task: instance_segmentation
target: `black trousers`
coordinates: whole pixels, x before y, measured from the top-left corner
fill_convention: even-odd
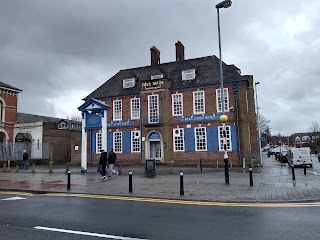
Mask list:
[[[101,165],[101,171],[100,172],[102,176],[105,176],[106,174],[106,165]]]

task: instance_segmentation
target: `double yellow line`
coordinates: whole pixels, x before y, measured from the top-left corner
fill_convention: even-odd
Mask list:
[[[21,192],[12,192],[8,191],[1,192],[0,190],[0,194],[15,195],[26,196],[30,196],[34,197],[39,196],[46,197],[44,196],[57,197],[71,197],[86,198],[97,199],[116,200],[129,201],[144,202],[157,203],[178,204],[187,205],[210,206],[233,207],[253,207],[276,208],[286,208],[309,207],[320,207],[320,202],[315,202],[293,203],[289,202],[283,203],[247,203],[225,202],[215,202],[183,200],[173,200],[169,199],[149,198],[131,197],[121,196],[113,196],[97,195],[83,194],[61,193],[55,193],[37,194]]]

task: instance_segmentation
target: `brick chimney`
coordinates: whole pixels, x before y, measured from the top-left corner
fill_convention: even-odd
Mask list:
[[[150,47],[151,57],[151,65],[156,65],[160,64],[160,52],[154,45],[151,49]]]
[[[176,61],[183,61],[184,59],[184,46],[179,40],[176,44],[175,42],[176,50]]]

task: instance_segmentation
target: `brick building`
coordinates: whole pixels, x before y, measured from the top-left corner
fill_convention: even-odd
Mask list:
[[[0,143],[11,143],[13,140],[13,133],[14,125],[16,122],[17,114],[17,110],[18,94],[23,91],[19,89],[11,86],[2,82],[0,82]]]
[[[204,164],[214,165],[218,162],[223,166],[223,149],[222,128],[219,120],[223,107],[229,119],[226,124],[228,157],[234,165],[241,165],[243,157],[250,164],[253,156],[258,155],[258,145],[253,83],[253,76],[243,76],[236,66],[223,63],[224,81],[224,98],[221,103],[220,91],[219,59],[215,56],[210,56],[185,60],[184,55],[184,45],[180,42],[176,42],[176,61],[167,63],[160,63],[160,51],[155,47],[151,47],[151,65],[142,67],[121,70],[83,100],[87,101],[78,109],[83,112],[83,135],[88,136],[82,138],[82,158],[86,160],[88,154],[97,162],[100,150],[113,148],[123,163],[141,163],[150,158],[163,163],[174,160],[174,164],[193,164],[204,158]],[[82,167],[87,167],[85,162]]]

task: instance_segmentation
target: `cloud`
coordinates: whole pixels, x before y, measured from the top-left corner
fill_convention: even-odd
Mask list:
[[[161,52],[161,62],[175,61],[174,43],[179,40],[185,45],[186,58],[192,58],[211,55],[218,55],[217,18],[215,4],[219,1],[174,0],[176,1],[162,0],[153,1],[147,0],[58,0],[54,1],[32,0],[25,1],[13,0],[3,0],[0,4],[0,76],[2,81],[23,90],[19,97],[19,111],[52,116],[66,117],[74,112],[82,103],[81,99],[97,88],[121,69],[150,65],[150,47],[155,44]],[[312,121],[317,121],[320,117],[316,110],[319,99],[318,69],[317,64],[320,48],[320,35],[316,28],[320,23],[320,17],[317,12],[320,7],[320,2],[315,0],[305,2],[297,0],[270,1],[234,0],[231,8],[220,10],[223,59],[227,64],[234,64],[240,68],[243,74],[252,74],[255,80],[261,83],[258,87],[260,113],[271,120],[271,130],[273,134],[288,134],[307,130]]]

